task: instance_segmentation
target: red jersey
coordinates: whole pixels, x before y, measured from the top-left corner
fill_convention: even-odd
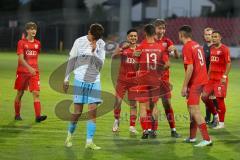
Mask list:
[[[204,56],[202,47],[196,42],[194,41],[189,41],[183,46],[183,50],[182,51],[184,64],[185,72],[186,70],[188,65],[192,64],[193,66],[193,72],[190,80],[188,86],[189,87],[193,85],[202,85],[207,83],[208,82],[208,78],[205,61],[205,57]]]
[[[120,66],[118,79],[123,80],[127,79],[126,78],[126,75],[130,72],[136,72],[135,65],[134,49],[133,51],[131,48],[127,48],[123,50],[121,56],[121,64]]]
[[[226,67],[227,63],[231,63],[230,54],[229,48],[223,44],[222,43],[221,47],[217,48],[214,46],[211,47],[210,52],[211,52],[210,57],[210,62],[211,66],[210,71],[210,80],[217,80],[215,81],[221,80],[222,77],[226,70]]]
[[[157,40],[156,38],[156,42],[160,44],[164,49],[163,56],[165,57],[163,58],[164,62],[167,62],[169,59],[169,53],[168,49],[169,47],[174,45],[172,41],[168,38],[166,37],[161,38],[163,39]]]
[[[140,64],[139,68],[140,66],[139,70],[144,71],[149,71],[154,72],[158,71],[158,67],[162,65],[163,65],[163,54],[164,48],[157,43],[158,42],[152,43],[147,43],[146,39],[145,41],[144,39],[143,41],[140,45],[136,50],[140,50],[141,51],[141,55],[138,58],[138,63]]]
[[[40,42],[37,40],[35,38],[33,42],[29,42],[27,39],[23,39],[18,41],[17,49],[17,53],[18,55],[23,54],[24,56],[25,61],[32,67],[38,71],[38,56],[40,52],[41,46]],[[29,73],[28,69],[26,67],[22,65],[20,61],[18,61],[17,73]]]
[[[161,38],[163,39],[157,40],[156,38],[156,42],[164,48],[163,57],[163,59],[162,57],[164,63],[167,63],[165,62],[169,61],[169,53],[168,49],[169,47],[174,45],[174,44],[169,38],[165,37]],[[169,73],[170,75],[169,69],[168,69],[164,71],[163,76],[163,77],[165,80],[169,80]]]

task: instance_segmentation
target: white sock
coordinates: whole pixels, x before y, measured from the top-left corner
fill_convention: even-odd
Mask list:
[[[215,117],[213,118],[218,118],[218,114],[217,114],[213,116]]]
[[[175,132],[176,130],[176,128],[170,128],[172,129],[170,130]]]
[[[224,122],[219,122],[220,127],[221,126],[224,126]]]
[[[91,139],[87,139],[86,143],[89,144],[93,142],[93,140]]]
[[[68,131],[68,136],[72,136],[73,135],[69,132]]]

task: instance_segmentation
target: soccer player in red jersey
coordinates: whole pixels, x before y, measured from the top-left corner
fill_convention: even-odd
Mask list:
[[[202,115],[201,114],[199,103],[200,103],[200,98],[204,85],[208,82],[208,78],[203,51],[202,47],[196,42],[192,40],[192,30],[190,26],[184,25],[179,30],[179,39],[184,45],[182,50],[184,66],[185,70],[185,76],[183,85],[182,90],[181,92],[182,96],[187,98],[187,103],[188,109],[190,116],[191,121],[190,124],[190,135],[186,140],[185,138],[185,142],[190,143],[196,142],[196,138],[197,128],[198,127],[201,133],[203,140],[198,144],[194,146],[197,147],[202,147],[211,145],[212,143],[208,133],[206,123]]]
[[[228,75],[230,71],[231,67],[231,63],[230,54],[229,48],[225,45],[221,43],[221,41],[222,37],[220,32],[218,31],[213,31],[212,36],[213,45],[210,50],[210,57],[209,76],[209,80],[208,84],[204,87],[204,92],[202,98],[202,99],[209,108],[209,109],[214,115],[214,116],[219,118],[219,122],[216,126],[212,127],[215,129],[219,129],[224,128],[224,123],[226,108],[224,100],[226,97],[228,81]],[[214,106],[214,104],[209,100],[209,96],[213,93],[217,100],[218,106],[218,111]]]
[[[127,33],[127,43],[117,50],[115,54],[113,54],[113,58],[117,56],[120,56],[121,60],[121,64],[120,66],[118,78],[117,80],[115,101],[114,108],[114,115],[115,119],[112,130],[113,132],[117,132],[119,130],[120,118],[122,100],[124,97],[125,93],[129,91],[129,90],[132,86],[137,85],[133,82],[128,80],[127,75],[128,73],[132,73],[132,74],[136,73],[134,52],[137,46],[138,34],[137,30],[135,29],[130,29]],[[128,93],[128,98],[130,106],[130,125],[129,129],[130,133],[136,134],[138,133],[135,127],[137,115],[137,111],[136,102],[133,97],[131,97]]]
[[[213,44],[212,43],[212,36],[213,28],[207,27],[204,30],[203,35],[205,43],[203,45],[203,49],[205,56],[207,71],[207,73],[209,68],[210,62],[210,50]],[[208,125],[215,126],[217,125],[219,121],[217,115],[215,116],[217,117],[213,117],[213,121],[211,122],[210,123],[211,117],[211,112],[209,111],[209,107],[207,106],[210,102],[210,105],[212,105],[212,102],[217,109],[218,107],[218,106],[216,98],[214,95],[212,95],[210,96],[209,97],[208,103],[206,103],[206,113],[205,120]]]
[[[165,49],[163,54],[163,58],[165,66],[166,69],[165,69],[162,77],[161,77],[163,81],[167,82],[167,84],[170,84],[170,78],[169,80],[170,74],[170,69],[169,71],[170,65],[169,53],[173,53],[174,57],[177,58],[179,57],[178,51],[171,40],[165,36],[166,30],[166,22],[162,19],[156,19],[154,23],[156,33],[155,40]],[[169,123],[169,125],[171,129],[171,136],[177,138],[181,137],[180,136],[176,131],[174,113],[173,108],[171,102],[171,92],[169,92],[162,96],[162,104],[164,108],[167,119]],[[156,125],[156,130],[159,122],[155,121]]]
[[[40,86],[40,82],[38,64],[38,56],[40,52],[41,47],[41,43],[37,40],[35,38],[37,31],[37,25],[33,22],[29,22],[25,24],[25,29],[27,33],[27,35],[25,39],[23,39],[19,40],[17,48],[18,61],[18,65],[16,75],[15,87],[14,87],[17,91],[17,93],[14,106],[15,106],[15,120],[22,120],[21,116],[20,115],[21,103],[21,99],[23,95],[25,90],[29,89],[30,93],[31,91],[33,95],[36,122],[40,122],[45,120],[48,117],[44,115],[42,117],[41,112],[41,106],[39,96]]]
[[[154,127],[152,124],[152,120],[153,122],[158,119],[158,110],[156,104],[158,100],[159,96],[153,93],[151,96],[151,91],[159,88],[160,81],[161,81],[158,74],[162,74],[158,72],[163,68],[162,63],[162,57],[164,48],[158,44],[155,40],[155,29],[154,25],[149,24],[144,27],[144,31],[146,36],[146,39],[142,41],[142,42],[137,49],[137,52],[139,52],[138,59],[137,57],[138,68],[140,72],[149,72],[148,76],[146,78],[142,78],[143,83],[139,83],[137,87],[142,89],[144,88],[146,89],[141,91],[146,92],[150,95],[148,96],[144,96],[137,99],[139,101],[140,115],[140,121],[143,132],[142,139],[147,139],[150,135],[150,138],[155,138],[156,136],[156,130],[152,128]],[[150,114],[151,115],[147,114],[147,110],[151,110],[154,111]]]

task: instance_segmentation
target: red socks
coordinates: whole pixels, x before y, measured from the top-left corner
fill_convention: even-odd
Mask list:
[[[16,102],[16,100],[14,104],[15,110],[15,116],[20,116],[21,102],[22,101]]]
[[[171,129],[175,128],[175,122],[174,113],[172,108],[168,109],[165,109],[165,113],[169,123],[169,125]]]
[[[202,136],[203,140],[210,141],[210,139],[207,128],[206,123],[204,123],[198,126]]]
[[[220,122],[224,122],[225,116],[226,108],[224,100],[224,98],[217,98],[218,107],[219,107],[218,111],[219,119]]]
[[[143,131],[144,130],[148,130],[148,117],[140,117],[140,123]]]
[[[115,109],[114,110],[114,115],[115,119],[119,119],[120,117],[121,109],[117,108]]]
[[[136,106],[131,106],[130,109],[130,126],[134,126],[135,127],[137,117],[137,113]]]
[[[40,117],[41,115],[41,106],[40,102],[34,102],[35,115],[36,117]]]
[[[137,116],[135,115],[130,115],[130,126],[135,126],[136,122],[136,120]]]

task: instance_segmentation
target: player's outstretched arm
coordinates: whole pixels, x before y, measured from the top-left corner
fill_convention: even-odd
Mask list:
[[[36,75],[36,70],[29,65],[24,58],[24,55],[23,54],[19,54],[19,57],[18,55],[19,60],[23,66],[25,66],[32,75]]]
[[[112,53],[112,58],[116,58],[122,54],[122,48],[118,47],[120,46],[118,45],[115,50],[113,54]]]

